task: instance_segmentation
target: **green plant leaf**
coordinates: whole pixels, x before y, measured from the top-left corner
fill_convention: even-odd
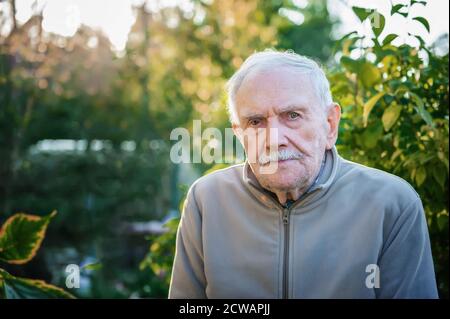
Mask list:
[[[416,112],[417,112],[426,123],[427,125],[432,126],[433,126],[433,121],[432,117],[428,111],[422,106],[417,106],[419,107],[415,107]]]
[[[378,68],[372,64],[368,62],[364,62],[359,69],[359,70],[358,74],[364,87],[369,88],[373,87],[374,84],[378,83],[381,79],[381,74]]]
[[[87,264],[82,267],[83,270],[93,271],[100,270],[103,266],[104,265],[100,262],[95,262],[93,263]]]
[[[374,13],[374,18],[371,22],[372,28],[375,35],[377,38],[381,34],[384,29],[385,25],[385,17],[381,14],[377,12]]]
[[[427,175],[426,172],[425,168],[422,166],[420,166],[417,170],[416,172],[415,179],[418,186],[421,186],[425,180]]]
[[[390,34],[386,36],[383,41],[383,46],[390,44],[390,43],[394,40],[399,36],[396,34]]]
[[[403,4],[396,4],[398,5],[394,5],[391,10],[391,15],[394,15],[396,13],[400,14],[406,17],[408,13],[398,12],[407,5]]]
[[[408,93],[412,96],[411,97],[415,103],[416,104],[414,108],[416,111],[426,123],[427,125],[432,126],[433,126],[433,119],[431,115],[425,108],[424,102],[423,101],[417,94],[410,92]]]
[[[415,20],[419,22],[425,27],[429,34],[430,30],[430,26],[428,20],[422,17],[414,17],[413,20]]]
[[[379,121],[375,122],[377,123],[374,123],[364,130],[364,132],[362,135],[364,145],[369,149],[374,148],[377,144],[383,134],[383,127]]]
[[[393,103],[395,104],[391,104],[388,108],[386,108],[382,116],[382,120],[385,131],[389,131],[395,123],[397,120],[400,114],[402,109],[400,105]]]
[[[426,43],[425,45],[425,42],[421,36],[415,35],[414,36],[419,42],[421,47],[425,47]]]
[[[370,113],[380,98],[382,98],[385,94],[384,92],[380,92],[370,98],[364,105],[363,108],[363,121],[365,128],[367,125],[368,118],[370,114]]]
[[[349,71],[353,73],[358,73],[361,63],[359,60],[354,60],[351,58],[347,56],[342,56],[340,60],[340,63]]]
[[[343,36],[342,37],[340,40],[341,41],[351,37],[353,35],[358,35],[358,32],[356,31],[352,31],[348,33]]]
[[[7,299],[44,299],[59,298],[63,299],[74,298],[74,296],[62,289],[53,285],[47,283],[41,280],[26,279],[13,276],[0,268],[0,287],[2,290],[1,295]]]
[[[442,172],[442,171],[437,165],[433,165],[432,174],[434,178],[443,190],[445,190],[445,186],[446,174]]]
[[[362,22],[368,18],[374,11],[373,9],[364,8],[358,7],[352,7],[353,12],[355,13],[361,22]]]
[[[43,217],[21,213],[16,214],[12,216],[5,222],[0,231],[0,260],[4,261],[11,264],[24,264],[34,257],[44,238],[46,230],[51,218],[55,216],[56,210],[50,214]]]
[[[420,4],[425,6],[426,5],[426,1],[422,1],[412,0],[411,2],[411,6],[413,6],[415,4]]]

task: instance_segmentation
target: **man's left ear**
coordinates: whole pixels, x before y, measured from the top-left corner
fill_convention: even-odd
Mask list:
[[[341,109],[339,105],[335,103],[333,103],[329,108],[327,114],[327,128],[328,126],[327,138],[326,149],[330,149],[335,145],[338,135],[338,131],[341,114]]]

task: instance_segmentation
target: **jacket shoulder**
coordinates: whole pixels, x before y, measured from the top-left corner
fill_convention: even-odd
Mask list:
[[[370,196],[383,202],[390,201],[395,201],[406,205],[409,203],[420,201],[420,197],[414,188],[407,181],[400,177],[382,170],[370,167],[347,160],[343,160],[341,177],[355,183],[365,190]]]
[[[242,175],[244,164],[238,164],[232,166],[216,170],[203,176],[199,178],[194,182],[190,188],[189,193],[194,193],[198,196],[202,196],[203,197],[209,194],[213,194],[217,192],[219,188],[235,187],[241,184]]]

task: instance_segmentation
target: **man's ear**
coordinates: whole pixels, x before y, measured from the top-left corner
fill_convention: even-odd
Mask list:
[[[327,126],[328,130],[327,134],[327,138],[326,149],[330,149],[335,145],[338,135],[339,124],[341,115],[341,109],[339,105],[335,103],[333,103],[329,108],[327,114]]]

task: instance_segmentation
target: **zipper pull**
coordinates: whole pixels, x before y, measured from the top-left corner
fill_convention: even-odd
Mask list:
[[[283,212],[283,224],[287,225],[288,223],[289,225],[289,210],[287,209],[286,208]]]

